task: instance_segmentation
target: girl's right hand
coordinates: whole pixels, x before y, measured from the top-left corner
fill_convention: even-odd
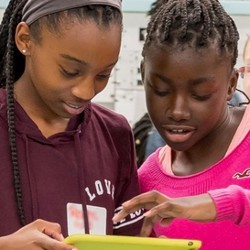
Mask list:
[[[216,208],[214,203],[210,195],[206,193],[201,195],[173,198],[168,197],[161,193],[157,191],[150,191],[145,193],[141,194],[122,204],[122,210],[117,214],[113,218],[113,222],[116,223],[123,219],[129,214],[143,208],[148,210],[144,215],[144,220],[140,235],[144,237],[149,236],[155,223],[160,222],[164,226],[165,226],[171,223],[173,219],[178,218],[182,218],[194,221],[203,222],[208,222],[213,221],[216,217]]]
[[[25,226],[14,233],[6,236],[0,237],[0,249],[11,250],[52,250],[74,250],[75,248],[62,242],[63,241],[63,237],[61,233],[61,228],[59,224],[46,221],[39,219]]]

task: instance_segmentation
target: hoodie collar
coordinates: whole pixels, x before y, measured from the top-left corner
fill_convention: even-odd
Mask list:
[[[92,112],[92,106],[91,102],[87,105],[84,111],[79,115],[71,118],[65,131],[53,135],[48,138],[44,137],[38,127],[28,115],[19,103],[15,100],[15,114],[16,130],[18,134],[24,135],[31,139],[45,143],[51,143],[64,142],[68,140],[72,140],[72,136],[73,136],[77,133],[81,133],[90,121]],[[0,116],[7,121],[7,103],[6,90],[2,89],[0,91],[1,106],[0,107]]]

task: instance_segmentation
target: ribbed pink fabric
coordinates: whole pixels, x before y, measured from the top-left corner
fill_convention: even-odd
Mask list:
[[[139,177],[142,192],[153,190],[157,190],[170,197],[179,197],[199,194],[209,192],[216,204],[218,214],[216,222],[210,223],[202,223],[194,222],[182,219],[176,219],[167,227],[162,227],[157,224],[154,228],[156,236],[164,235],[170,238],[174,238],[197,239],[203,242],[202,250],[237,250],[249,250],[250,248],[250,160],[250,131],[245,137],[238,146],[220,161],[204,171],[190,176],[181,177],[172,175],[166,172],[159,160],[160,148],[148,158],[139,170]]]

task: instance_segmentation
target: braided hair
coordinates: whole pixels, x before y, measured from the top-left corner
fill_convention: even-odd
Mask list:
[[[20,174],[18,160],[18,152],[16,144],[14,98],[14,82],[23,74],[25,65],[25,58],[18,50],[15,43],[15,30],[19,22],[21,22],[23,8],[28,0],[10,0],[8,5],[4,13],[2,21],[0,25],[0,87],[6,89],[7,93],[7,109],[8,117],[9,139],[13,172],[14,185],[16,197],[19,219],[22,226],[26,224],[22,195]],[[80,23],[90,19],[96,22],[97,25],[104,27],[108,27],[112,23],[122,26],[122,15],[120,11],[114,7],[102,5],[88,5],[83,7],[63,11],[43,17],[30,25],[30,31],[33,38],[37,43],[41,42],[41,30],[45,27],[50,31],[56,33],[60,32],[63,24],[68,20],[77,19]]]
[[[165,45],[173,48],[182,48],[185,46],[190,46],[197,49],[207,48],[211,45],[215,44],[220,55],[225,55],[230,59],[232,68],[235,66],[238,55],[238,51],[237,44],[240,37],[235,24],[231,17],[226,12],[218,0],[158,0],[153,4],[152,8],[148,14],[151,16],[147,29],[147,35],[142,54],[143,58],[147,54],[147,50],[152,44]]]

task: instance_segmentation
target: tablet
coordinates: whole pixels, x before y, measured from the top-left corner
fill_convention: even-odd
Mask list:
[[[68,244],[72,245],[79,250],[196,250],[200,249],[201,245],[201,241],[195,240],[174,239],[162,238],[138,237],[127,236],[105,235],[98,235],[80,234],[72,235],[67,237],[64,241]]]

